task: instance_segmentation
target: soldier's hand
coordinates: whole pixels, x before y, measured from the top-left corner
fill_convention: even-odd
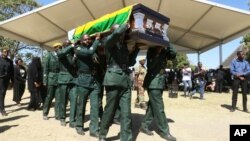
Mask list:
[[[128,23],[126,23],[127,28],[130,28],[130,24]]]
[[[240,76],[239,79],[241,80],[245,80],[245,77]]]
[[[101,36],[100,32],[99,32],[95,34],[95,38],[96,40],[100,40],[100,36]]]

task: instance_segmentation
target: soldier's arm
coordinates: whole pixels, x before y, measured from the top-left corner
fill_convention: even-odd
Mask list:
[[[73,46],[69,46],[65,48],[63,48],[63,49],[58,51],[57,54],[57,55],[59,59],[62,58],[66,58],[67,54],[75,52],[74,51],[74,47]]]
[[[129,55],[129,66],[133,66],[136,62],[136,58],[140,50],[139,47],[136,46],[134,51],[130,54]]]
[[[112,34],[106,37],[104,41],[104,47],[109,49],[113,47],[120,39],[121,34],[125,32],[128,28],[129,27],[128,24],[122,24],[124,25],[120,25],[119,28],[115,29]]]
[[[48,80],[49,66],[50,57],[51,53],[49,53],[46,59],[44,64],[43,77],[43,84],[46,85],[47,85]]]
[[[147,63],[147,70],[149,71],[153,70],[158,63],[157,60],[151,58],[155,58],[152,56],[156,55],[153,53],[155,53],[154,49],[155,51],[155,48],[149,48],[147,52],[147,57],[146,55]]]
[[[74,48],[73,46],[69,46],[65,48],[62,48],[64,49],[58,51],[57,54],[59,61],[63,64],[65,65],[63,66],[70,66],[70,67],[74,66],[74,62],[71,60],[70,60],[68,56],[74,53]]]
[[[176,55],[177,53],[175,49],[172,44],[169,43],[169,46],[165,48],[164,48],[166,52],[166,55],[167,59],[172,60],[176,58]]]
[[[99,39],[96,39],[92,45],[89,49],[85,48],[82,48],[78,47],[75,52],[77,56],[92,56],[95,52],[97,50],[97,46],[98,47],[100,42]]]

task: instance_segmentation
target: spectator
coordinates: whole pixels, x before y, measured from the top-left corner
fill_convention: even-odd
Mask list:
[[[221,93],[223,90],[223,86],[225,73],[223,67],[223,65],[220,65],[219,69],[217,69],[216,74],[216,81],[215,92]]]
[[[0,60],[0,112],[2,116],[6,116],[8,115],[5,110],[5,106],[4,102],[7,88],[8,88],[10,80],[11,80],[12,84],[14,80],[13,75],[14,70],[13,66],[13,62],[8,58],[9,52],[10,51],[6,48],[3,48],[1,53]]]
[[[34,111],[39,108],[42,101],[42,99],[40,93],[40,89],[42,85],[42,68],[41,61],[39,57],[33,57],[32,62],[29,64],[28,69],[28,89],[30,92],[31,93],[30,102],[27,109],[31,111]]]
[[[20,58],[18,58],[15,62],[16,65],[14,67],[14,80],[13,87],[14,85],[13,94],[13,101],[15,101],[19,107],[20,106],[21,106],[20,102],[25,90],[26,77],[27,75],[26,69],[23,65],[23,60]]]
[[[237,100],[239,85],[241,85],[241,89],[243,98],[243,110],[244,112],[248,112],[247,105],[247,81],[246,77],[250,72],[250,68],[249,63],[245,60],[244,55],[242,51],[238,51],[237,54],[237,58],[232,61],[230,67],[230,71],[233,76],[233,83],[232,90],[233,88],[232,103],[232,107],[231,112],[234,112],[236,108]]]
[[[144,91],[145,91],[143,87],[144,78],[145,78],[147,70],[146,69],[145,64],[144,66],[145,62],[145,59],[141,59],[143,60],[139,60],[140,65],[138,67],[137,69],[136,67],[135,76],[137,80],[137,86],[136,88],[137,92],[137,96],[135,106],[137,108],[141,108],[146,110],[147,108],[146,109],[146,104],[144,98]]]
[[[200,99],[203,100],[204,100],[204,91],[206,83],[205,77],[206,71],[207,70],[203,67],[201,62],[198,62],[198,66],[195,68],[194,75],[195,86],[193,91],[189,93],[190,98],[192,98],[193,95],[197,92],[201,93],[200,94]]]
[[[185,98],[187,94],[187,90],[189,93],[192,87],[191,75],[192,71],[187,62],[186,64],[185,62],[184,67],[181,71],[182,73],[182,79],[184,86],[184,94]]]

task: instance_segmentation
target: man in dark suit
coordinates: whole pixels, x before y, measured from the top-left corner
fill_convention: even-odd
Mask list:
[[[156,124],[159,129],[161,137],[169,141],[174,141],[177,139],[171,135],[169,130],[168,123],[164,110],[164,105],[162,97],[163,91],[165,87],[165,78],[164,71],[165,63],[166,59],[174,59],[176,55],[176,53],[175,49],[171,46],[166,46],[166,48],[159,47],[149,48],[147,54],[146,58],[147,60],[147,66],[148,70],[144,80],[144,84],[143,85],[146,90],[147,88],[148,96],[149,96],[148,107],[146,114],[141,125],[140,131],[148,135],[153,135],[153,134],[148,128],[151,123],[155,117]]]
[[[125,24],[123,25],[113,25],[112,29],[114,30],[110,35],[105,38],[103,42],[104,44],[107,61],[107,70],[105,74],[103,85],[105,86],[106,92],[106,103],[105,110],[103,114],[100,126],[99,139],[101,141],[105,141],[106,136],[108,132],[110,126],[113,120],[115,112],[119,106],[120,110],[120,120],[121,124],[120,139],[122,141],[132,141],[131,112],[131,86],[132,86],[129,75],[129,71],[128,67],[133,65],[136,63],[135,59],[139,51],[137,47],[132,51],[130,53],[124,40],[124,37],[128,28],[129,28],[129,24]]]
[[[2,116],[6,116],[8,115],[5,110],[5,106],[4,102],[7,88],[8,88],[10,80],[11,80],[12,84],[14,81],[14,71],[13,62],[8,58],[9,52],[10,51],[6,48],[3,48],[1,53],[0,60],[0,112]]]

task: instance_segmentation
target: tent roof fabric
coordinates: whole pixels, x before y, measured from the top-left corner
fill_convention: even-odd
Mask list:
[[[59,0],[53,3],[5,21],[0,22],[0,35],[6,37],[13,39],[40,46],[48,50],[56,42],[61,42],[67,38],[68,31],[78,26],[100,17],[105,14],[110,13],[132,4],[136,3],[140,3],[170,18],[170,25],[168,35],[171,41],[175,46],[179,52],[189,53],[194,52],[204,52],[219,45],[219,44],[228,42],[245,34],[250,32],[250,12],[230,7],[205,0],[153,0],[107,0],[103,1],[97,0]]]

